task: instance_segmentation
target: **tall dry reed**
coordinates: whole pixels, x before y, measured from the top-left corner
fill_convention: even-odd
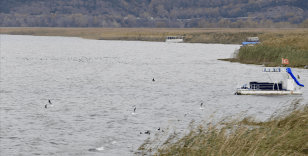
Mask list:
[[[237,54],[236,57],[237,60],[242,63],[264,64],[267,66],[280,66],[299,67],[303,67],[308,65],[308,35],[292,35],[288,36],[276,37],[269,38],[258,45],[254,46],[250,46],[242,47]],[[282,65],[282,58],[289,59],[289,65]]]
[[[141,155],[181,155],[186,156],[213,155],[217,156],[228,155],[232,156],[269,155],[308,155],[308,144],[307,140],[308,136],[308,105],[299,105],[300,100],[294,100],[288,108],[289,109],[279,112],[283,114],[277,115],[270,120],[265,122],[257,122],[251,118],[246,118],[239,120],[222,121],[215,126],[207,126],[205,129],[204,125],[200,125],[196,128],[191,130],[180,139],[175,142],[163,144],[161,144],[154,153],[150,142],[147,143],[149,148],[134,154]]]

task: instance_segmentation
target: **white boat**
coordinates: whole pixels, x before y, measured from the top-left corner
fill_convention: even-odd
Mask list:
[[[254,82],[249,82],[249,85],[246,84],[241,87],[238,87],[236,93],[234,94],[239,95],[301,95],[302,93],[300,90],[301,87],[304,87],[304,85],[299,83],[298,79],[294,76],[290,68],[286,68],[286,72],[288,75],[288,77],[285,83],[281,81],[276,83],[270,82],[258,82],[252,81]],[[262,72],[271,73],[278,73],[282,72],[281,68],[277,68],[269,69],[264,68],[263,67]],[[296,88],[296,85],[300,86],[298,87],[300,88]]]
[[[175,42],[173,43],[178,42],[184,42],[184,36],[166,36],[166,42]]]
[[[252,46],[256,44],[257,44],[261,43],[259,42],[259,38],[257,37],[247,37],[245,42],[242,42],[243,46]]]

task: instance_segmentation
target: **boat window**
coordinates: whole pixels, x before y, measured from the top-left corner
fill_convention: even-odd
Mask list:
[[[166,40],[168,40],[181,39],[183,39],[183,36],[168,36],[167,35]]]

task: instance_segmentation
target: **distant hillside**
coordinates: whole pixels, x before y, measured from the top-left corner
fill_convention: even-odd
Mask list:
[[[0,26],[74,26],[79,26],[84,27],[88,26],[113,27],[200,27],[200,20],[210,23],[214,23],[214,27],[218,27],[217,23],[222,20],[226,20],[230,22],[235,22],[239,20],[248,20],[257,22],[269,20],[273,23],[282,22],[286,24],[298,24],[308,19],[308,0],[1,0],[1,18],[5,21],[1,21]],[[75,24],[71,23],[76,20]]]

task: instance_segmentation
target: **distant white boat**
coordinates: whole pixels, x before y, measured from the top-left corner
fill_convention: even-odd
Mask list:
[[[171,42],[175,43],[178,42],[176,43],[183,42],[184,42],[184,36],[166,36],[166,42]]]
[[[259,38],[257,37],[247,37],[246,42],[242,42],[243,46],[252,46],[256,44],[257,44],[261,43],[259,42]]]
[[[302,84],[300,84],[296,77],[293,74],[290,68],[286,68],[286,72],[288,75],[285,85],[282,81],[274,83],[272,82],[250,82],[249,85],[246,84],[241,87],[238,87],[236,93],[234,94],[239,95],[300,95],[303,93],[298,89],[296,89],[295,84],[297,84],[300,88],[305,86]],[[279,68],[275,68],[271,70],[270,69],[266,70],[266,68],[262,69],[262,71],[266,73],[280,73],[282,70]]]

